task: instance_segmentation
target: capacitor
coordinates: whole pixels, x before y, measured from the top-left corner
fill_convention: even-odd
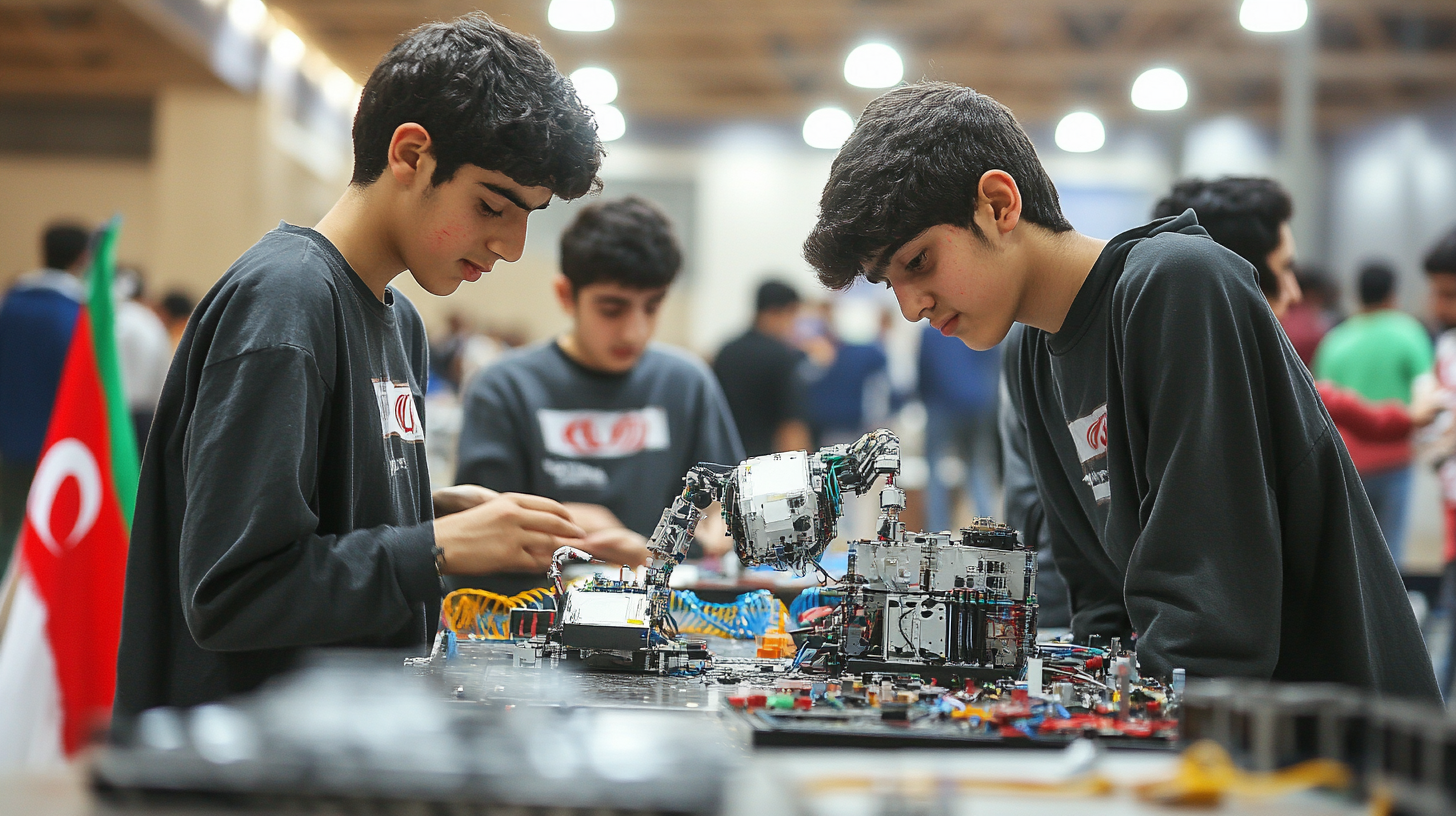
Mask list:
[[[1051,685],[1051,692],[1056,701],[1065,707],[1068,707],[1079,704],[1074,684],[1069,682],[1056,682]]]
[[[1043,660],[1039,657],[1027,657],[1027,688],[1029,696],[1038,697],[1043,696]]]
[[[1131,708],[1131,662],[1129,658],[1119,657],[1116,663],[1116,671],[1119,711],[1119,717],[1125,719],[1129,716]]]
[[[1172,676],[1172,691],[1175,696],[1181,699],[1185,689],[1187,680],[1186,669],[1182,668],[1174,668]]]

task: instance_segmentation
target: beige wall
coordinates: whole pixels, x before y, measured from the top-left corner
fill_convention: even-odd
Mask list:
[[[145,264],[150,261],[154,239],[154,220],[150,166],[146,162],[131,160],[86,160],[0,156],[0,286],[7,286],[18,275],[41,266],[40,233],[49,222],[58,219],[79,219],[92,226],[119,212],[124,219],[118,250],[120,260]]]
[[[156,100],[153,155],[150,161],[0,156],[0,286],[40,264],[39,235],[45,224],[58,218],[78,218],[93,225],[118,212],[124,219],[118,250],[118,259],[144,267],[153,294],[178,287],[200,297],[240,254],[281,219],[304,224],[316,223],[344,187],[346,177],[322,178],[281,149],[275,116],[265,100],[224,90],[178,88],[164,90]]]

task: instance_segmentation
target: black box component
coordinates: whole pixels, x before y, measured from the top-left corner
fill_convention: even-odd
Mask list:
[[[556,613],[554,609],[538,609],[516,608],[510,611],[510,632],[512,638],[526,639],[546,634],[554,623]]]

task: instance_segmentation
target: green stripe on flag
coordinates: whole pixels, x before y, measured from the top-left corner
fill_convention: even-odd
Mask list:
[[[120,216],[116,215],[103,227],[96,245],[89,274],[88,309],[92,326],[96,360],[105,397],[110,441],[113,476],[126,525],[130,530],[134,510],[139,478],[139,461],[137,440],[125,398],[115,332],[115,308],[113,286],[115,267],[115,245],[120,226]]]

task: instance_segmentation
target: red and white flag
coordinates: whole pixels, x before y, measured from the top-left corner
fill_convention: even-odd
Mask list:
[[[0,644],[0,770],[55,765],[74,755],[109,718],[114,691],[129,524],[135,498],[138,469],[136,442],[122,396],[111,300],[112,257],[116,227],[114,222],[101,235],[90,274],[88,303],[81,307],[57,392],[52,417],[31,487],[17,550],[13,592]]]

